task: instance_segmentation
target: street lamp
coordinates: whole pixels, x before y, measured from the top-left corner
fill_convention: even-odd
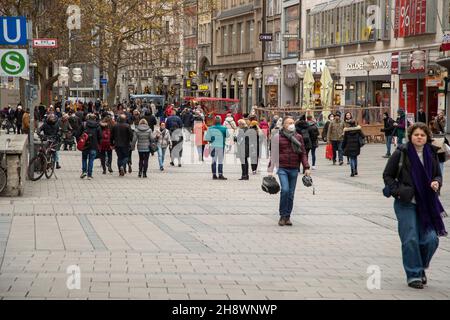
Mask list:
[[[62,112],[65,112],[65,88],[66,82],[68,85],[69,75],[69,68],[65,66],[60,66],[59,69],[59,73],[60,75],[58,79],[62,84]]]
[[[223,83],[225,79],[224,80],[225,76],[224,73],[220,72],[221,73],[218,73],[217,77],[217,81],[219,81],[220,85],[220,98],[224,98],[222,96],[222,83]]]
[[[304,96],[303,87],[303,80],[306,70],[306,65],[300,62],[298,62],[296,68],[296,73],[299,78],[302,79],[300,87],[300,91],[301,93],[299,99],[301,101],[300,104],[300,108],[303,108],[303,94]]]
[[[420,104],[420,90],[419,86],[420,82],[419,75],[420,70],[425,70],[425,52],[421,50],[416,50],[411,54],[412,60],[411,64],[413,71],[414,69],[417,75],[417,95],[416,112],[416,116],[417,118],[418,111]],[[428,111],[425,115],[427,116]]]
[[[79,82],[81,82],[83,78],[82,77],[82,69],[80,68],[74,68],[72,69],[73,77],[72,75],[72,80],[77,83],[77,92],[76,96],[77,102],[78,104],[78,86]]]
[[[238,85],[237,89],[238,93],[237,98],[240,99],[241,92],[240,87],[240,86],[243,81],[244,77],[244,72],[242,70],[238,70],[240,71],[237,71],[236,76],[237,82],[238,80]]]
[[[256,92],[256,101],[259,106],[260,102],[260,83],[262,76],[262,69],[259,67],[255,67],[254,70],[254,77],[256,80],[256,87],[257,85]]]
[[[273,69],[273,75],[276,80],[277,78],[277,85],[278,89],[277,98],[278,101],[277,102],[278,107],[282,106],[281,105],[281,84],[280,80],[281,74],[281,68],[277,66],[276,65]]]
[[[375,59],[373,56],[369,55],[364,57],[363,58],[363,68],[367,73],[366,89],[365,100],[365,107],[368,107],[369,86],[369,82],[370,70],[371,72],[374,68],[374,66],[373,64],[375,60]]]

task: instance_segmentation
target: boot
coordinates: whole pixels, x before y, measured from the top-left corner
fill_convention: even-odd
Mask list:
[[[60,162],[56,162],[56,169],[60,169],[61,167],[59,163]]]
[[[354,177],[355,175],[354,171],[355,170],[351,169],[351,177]]]
[[[140,179],[142,177],[142,173],[143,172],[139,171],[138,176]]]
[[[113,170],[110,164],[108,167],[108,171],[111,173],[113,173]]]
[[[143,172],[143,178],[147,178],[147,173],[145,172]]]
[[[130,175],[132,172],[132,168],[131,164],[128,164],[128,171]]]

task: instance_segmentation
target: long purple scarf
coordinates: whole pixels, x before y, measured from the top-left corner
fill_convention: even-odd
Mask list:
[[[433,153],[430,144],[425,144],[423,151],[423,165],[419,158],[417,152],[412,144],[408,142],[408,155],[411,165],[411,174],[415,189],[416,208],[421,226],[426,233],[434,229],[439,236],[446,236],[447,232],[442,218],[445,214],[445,211],[438,197],[438,194],[431,188],[433,164]]]

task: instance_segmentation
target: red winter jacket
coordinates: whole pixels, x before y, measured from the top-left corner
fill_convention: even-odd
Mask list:
[[[109,127],[107,126],[105,127],[101,127],[102,131],[102,140],[99,149],[99,151],[103,152],[104,151],[110,151],[111,149],[110,136],[111,138],[111,131]]]
[[[301,154],[295,153],[290,140],[284,136],[278,133],[273,136],[271,146],[272,146],[271,153],[271,157],[268,170],[269,174],[273,172],[274,167],[280,168],[291,169],[299,169],[301,163],[305,170],[310,168],[306,151],[304,144],[304,141],[301,135],[296,132],[295,137],[302,145],[302,150]]]

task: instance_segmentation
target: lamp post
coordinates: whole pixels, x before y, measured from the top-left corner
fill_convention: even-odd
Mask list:
[[[280,67],[276,66],[273,69],[273,75],[275,79],[277,79],[277,100],[277,104],[279,108],[281,105],[281,82],[280,84],[281,71]]]
[[[418,110],[420,106],[420,82],[419,73],[421,70],[425,70],[425,52],[421,50],[415,50],[412,54],[411,59],[412,57],[412,61],[411,63],[412,69],[416,71],[417,77],[417,90],[416,111],[416,118],[419,118],[417,117],[418,113]],[[429,112],[426,112],[426,117],[428,113]]]
[[[254,77],[256,80],[256,101],[257,105],[259,105],[261,101],[260,100],[260,83],[262,76],[262,69],[259,67],[255,67],[254,70]]]
[[[60,73],[59,80],[62,84],[62,112],[65,112],[65,92],[66,94],[65,87],[66,82],[68,85],[69,75],[69,68],[64,66],[61,66],[59,69],[59,75]]]
[[[237,97],[240,101],[241,91],[240,86],[243,81],[244,77],[244,72],[242,70],[238,70],[236,74],[236,79],[238,83],[237,82],[238,86],[237,88],[238,93]],[[244,103],[240,104],[243,105],[243,104]]]
[[[217,81],[219,81],[220,85],[220,98],[224,98],[222,96],[222,84],[224,81],[224,73],[220,72],[222,73],[218,73],[217,77]]]
[[[176,81],[179,86],[178,91],[178,100],[181,104],[181,93],[183,81],[183,76],[179,74],[176,77]]]
[[[363,58],[363,68],[367,73],[366,89],[365,100],[365,106],[368,107],[369,89],[369,82],[370,70],[371,72],[374,68],[373,63],[375,59],[373,56],[369,55]]]
[[[78,99],[79,95],[78,94],[79,82],[83,81],[82,80],[82,69],[80,68],[74,68],[72,69],[73,77],[72,75],[72,80],[77,83],[77,92],[76,96],[77,102],[78,104]]]
[[[298,62],[296,68],[296,72],[297,76],[301,79],[300,92],[300,107],[302,110],[303,106],[303,94],[304,96],[303,87],[303,80],[306,70],[306,65],[300,62]]]

